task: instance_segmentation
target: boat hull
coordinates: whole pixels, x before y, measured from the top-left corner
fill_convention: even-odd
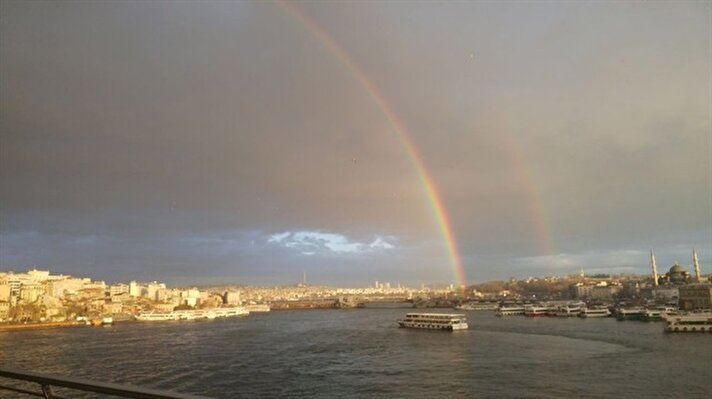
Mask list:
[[[399,326],[403,328],[421,329],[432,330],[441,330],[448,331],[463,330],[468,329],[467,323],[463,323],[456,325],[438,325],[431,323],[425,323],[407,322],[399,321]]]

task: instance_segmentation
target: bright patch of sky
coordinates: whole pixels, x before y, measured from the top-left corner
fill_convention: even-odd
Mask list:
[[[323,253],[354,254],[379,250],[393,249],[395,246],[380,236],[375,238],[372,242],[367,244],[362,242],[355,241],[342,234],[316,231],[298,231],[296,232],[285,232],[271,235],[268,240],[269,243],[275,243],[287,248],[290,248],[298,251],[304,255],[314,255],[318,253]]]

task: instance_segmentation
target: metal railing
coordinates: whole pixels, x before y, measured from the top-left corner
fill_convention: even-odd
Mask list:
[[[0,377],[13,380],[39,384],[40,391],[34,391],[27,389],[0,384],[0,391],[5,390],[48,399],[67,399],[53,393],[53,387],[59,387],[73,390],[117,396],[119,397],[145,399],[207,399],[207,397],[176,393],[169,391],[150,389],[119,384],[102,382],[76,378],[43,374],[39,373],[5,368],[0,368]]]

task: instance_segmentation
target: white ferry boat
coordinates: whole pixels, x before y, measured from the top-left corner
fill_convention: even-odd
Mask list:
[[[140,321],[158,321],[181,320],[190,320],[211,319],[228,317],[245,316],[249,315],[250,311],[243,307],[226,307],[224,308],[213,308],[206,310],[196,309],[198,310],[181,310],[170,312],[158,312],[154,311],[148,312],[144,312],[135,317]]]
[[[518,315],[524,315],[525,313],[525,307],[523,306],[500,306],[496,311],[495,315],[499,316]]]
[[[596,308],[585,308],[581,310],[580,317],[586,318],[590,318],[609,317],[611,313],[608,308],[602,307]]]
[[[179,320],[179,315],[172,312],[156,312],[150,311],[152,312],[143,312],[136,316],[137,321],[160,321]]]
[[[525,308],[524,314],[528,317],[536,317],[547,316],[550,311],[550,307],[549,306],[537,305],[533,305]]]
[[[464,314],[451,314],[429,313],[408,313],[405,318],[405,319],[398,321],[400,327],[409,328],[431,329],[446,330],[450,331],[467,329],[468,325]]]
[[[712,332],[712,313],[708,312],[702,313],[691,313],[683,315],[669,315],[666,320],[665,332]]]
[[[563,305],[565,306],[560,306],[549,312],[549,316],[550,315],[557,317],[571,317],[578,316],[581,312],[581,305]]]
[[[466,303],[456,306],[455,309],[460,310],[474,311],[493,310],[497,310],[500,304],[496,303],[476,302],[469,302],[471,303]]]

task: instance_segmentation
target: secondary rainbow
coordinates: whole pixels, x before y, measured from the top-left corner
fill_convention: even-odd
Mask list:
[[[339,60],[361,84],[391,125],[397,136],[403,145],[413,166],[416,170],[429,203],[434,217],[446,246],[449,259],[453,271],[455,282],[460,286],[465,286],[467,282],[458,247],[450,219],[447,213],[434,181],[430,175],[413,142],[409,136],[403,124],[379,90],[346,51],[325,31],[288,1],[278,1],[287,12],[299,21],[333,53]]]

